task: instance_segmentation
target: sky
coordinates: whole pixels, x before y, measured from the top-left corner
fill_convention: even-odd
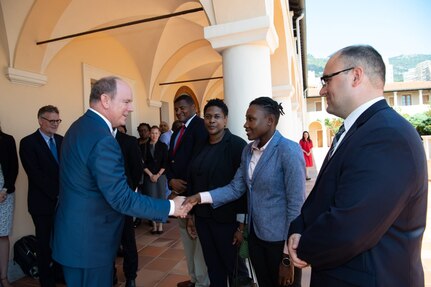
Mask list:
[[[431,0],[362,0],[358,1],[346,0],[305,0],[306,9],[307,41],[307,53],[320,58],[327,57],[343,47],[356,44],[367,44],[373,46],[385,58],[410,54],[431,54]]]

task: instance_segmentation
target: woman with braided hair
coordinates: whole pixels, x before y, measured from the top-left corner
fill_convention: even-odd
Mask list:
[[[285,138],[276,129],[280,115],[284,114],[281,104],[268,97],[259,97],[251,102],[246,113],[246,121],[244,125],[248,139],[252,141],[244,148],[241,158],[241,163],[232,181],[223,187],[217,188],[207,192],[201,192],[188,198],[184,204],[210,203],[216,208],[239,198],[247,191],[248,205],[249,231],[249,248],[250,258],[255,271],[259,286],[301,286],[301,273],[299,269],[294,270],[288,255],[286,242],[290,223],[299,213],[305,198],[305,163],[299,144]]]

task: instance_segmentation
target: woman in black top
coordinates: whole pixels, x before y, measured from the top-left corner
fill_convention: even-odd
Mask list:
[[[232,180],[240,164],[242,151],[246,144],[243,139],[233,134],[226,128],[228,113],[228,108],[222,100],[215,99],[208,101],[204,109],[204,118],[205,126],[209,134],[208,140],[200,148],[193,159],[189,170],[188,191],[192,195],[205,190],[209,190],[226,185]],[[239,243],[242,229],[237,222],[237,214],[246,212],[246,201],[245,197],[215,209],[208,205],[196,205],[193,210],[197,235],[194,230],[193,221],[189,219],[188,228],[191,237],[199,236],[210,279],[211,286],[223,287],[227,285],[227,279],[233,275],[235,264],[237,260],[237,248],[233,243]]]

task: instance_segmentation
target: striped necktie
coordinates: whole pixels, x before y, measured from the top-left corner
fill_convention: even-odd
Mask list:
[[[345,131],[345,129],[344,124],[342,124],[335,136],[330,149],[328,153],[331,158],[334,152],[338,142],[341,136]]]

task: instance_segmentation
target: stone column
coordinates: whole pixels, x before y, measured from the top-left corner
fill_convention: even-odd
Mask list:
[[[206,27],[204,31],[205,37],[211,44],[214,49],[221,53],[223,61],[224,93],[224,99],[229,108],[229,121],[228,125],[231,132],[246,139],[246,134],[243,127],[246,111],[250,102],[257,97],[264,96],[272,97],[271,69],[270,60],[270,55],[278,45],[278,38],[273,24],[268,16],[262,16],[255,18]]]
[[[396,90],[394,93],[393,91],[394,99],[394,107],[397,107],[398,106],[398,102],[397,93]]]
[[[423,90],[419,90],[419,105],[423,105]]]

